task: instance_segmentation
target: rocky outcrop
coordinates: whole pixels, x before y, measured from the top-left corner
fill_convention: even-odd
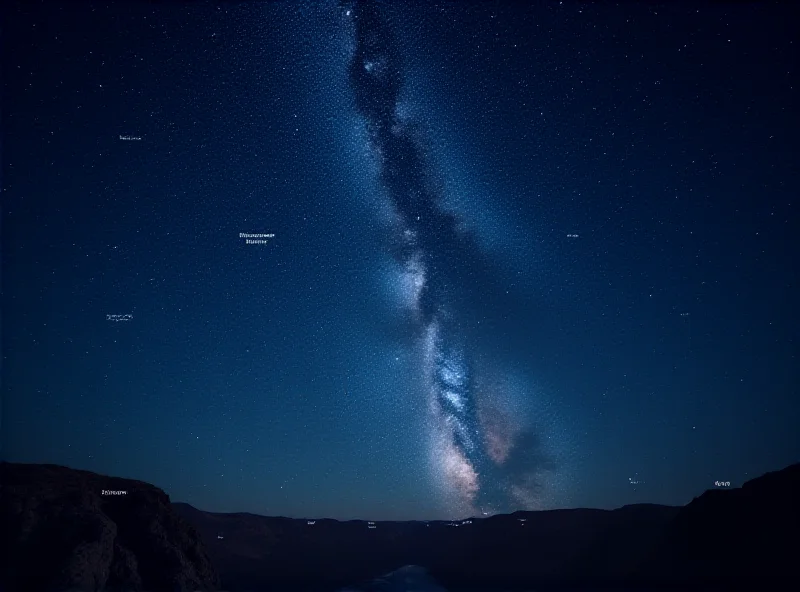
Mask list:
[[[166,493],[150,484],[51,465],[3,463],[0,467],[0,516],[2,544],[1,589],[12,591],[144,591],[209,591],[217,589],[219,580],[195,528],[175,513]]]
[[[769,473],[745,483],[742,487],[728,490],[709,490],[687,504],[667,526],[635,574],[644,579],[672,582],[713,582],[726,581],[731,583],[775,581],[800,583],[800,473],[800,464],[794,464],[783,470]]]

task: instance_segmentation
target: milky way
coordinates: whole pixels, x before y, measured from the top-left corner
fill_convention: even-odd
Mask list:
[[[386,240],[398,266],[397,281],[420,355],[418,370],[426,389],[428,421],[430,470],[451,513],[486,513],[541,507],[556,466],[551,454],[545,451],[541,437],[514,413],[515,400],[523,396],[520,388],[503,379],[503,369],[485,361],[475,331],[474,314],[483,301],[470,286],[493,273],[492,265],[473,239],[462,231],[457,216],[443,207],[443,198],[432,179],[435,175],[412,126],[399,115],[399,96],[404,83],[404,68],[399,43],[381,6],[373,3],[359,3],[346,10],[354,24],[355,48],[349,68],[349,78],[357,110],[363,119],[371,148],[379,164],[378,172],[385,194],[377,199],[389,199],[395,223]],[[498,293],[491,296],[494,307],[502,302]]]

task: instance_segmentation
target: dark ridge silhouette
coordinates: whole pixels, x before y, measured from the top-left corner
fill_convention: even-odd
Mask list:
[[[195,529],[175,512],[166,493],[150,484],[133,480],[105,476],[55,465],[4,463],[0,467],[0,537],[2,541],[2,563],[0,567],[0,589],[4,592],[121,591],[209,591],[219,589],[219,579]],[[104,491],[127,493],[104,495]]]
[[[175,504],[176,511],[197,526],[228,590],[281,588],[323,590],[362,585],[371,589],[370,582],[404,566],[423,566],[438,584],[448,590],[697,589],[761,589],[765,583],[799,582],[797,565],[800,554],[798,507],[800,500],[800,463],[745,483],[741,489],[709,490],[683,507],[642,504],[626,506],[613,511],[585,509],[517,513],[472,520],[471,524],[452,526],[450,522],[377,522],[372,530],[365,521],[316,520],[312,526],[305,520],[204,512],[185,504]]]
[[[741,488],[707,491],[682,508],[678,516],[668,524],[658,542],[635,573],[640,577],[646,575],[664,581],[757,581],[766,576],[771,576],[777,580],[800,583],[800,517],[798,511],[800,504],[800,462],[777,472],[771,472],[747,482]]]
[[[381,522],[292,519],[242,513],[224,514],[201,511],[185,503],[170,504],[167,494],[149,484],[50,465],[2,464],[3,563],[0,590],[217,590],[243,591],[282,590],[395,590],[410,585],[420,589],[473,590],[697,590],[764,589],[768,585],[790,586],[799,583],[798,502],[800,498],[800,463],[753,480],[737,489],[707,491],[682,508],[639,503],[612,511],[585,509],[517,513],[455,522],[435,521]],[[101,496],[102,489],[127,490],[127,496]],[[218,580],[208,556],[221,575]]]

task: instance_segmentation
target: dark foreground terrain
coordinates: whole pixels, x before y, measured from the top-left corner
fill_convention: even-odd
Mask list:
[[[332,590],[343,588],[395,589],[385,580],[372,580],[406,565],[402,581],[429,577],[446,590],[685,589],[737,589],[766,590],[800,583],[800,547],[798,509],[800,502],[800,463],[753,480],[738,489],[707,491],[682,508],[640,504],[611,511],[584,509],[519,513],[461,522],[378,522],[319,520],[310,525],[307,520],[203,512],[186,504],[172,503],[164,492],[149,484],[50,465],[3,464],[1,508],[3,550],[0,591],[31,590]],[[128,491],[126,495],[103,495],[103,490]]]
[[[0,535],[2,542],[0,564],[0,592],[97,591],[129,591],[218,590],[219,580],[197,531],[175,512],[166,493],[150,484],[138,481],[105,476],[60,466],[2,463],[0,473]]]

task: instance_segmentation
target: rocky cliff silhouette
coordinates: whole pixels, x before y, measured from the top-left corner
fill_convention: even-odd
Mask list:
[[[0,535],[2,541],[2,559],[0,563],[0,588],[3,592],[122,591],[209,591],[218,589],[219,580],[196,530],[175,512],[166,493],[152,485],[139,481],[110,477],[54,465],[2,463],[0,470]]]

